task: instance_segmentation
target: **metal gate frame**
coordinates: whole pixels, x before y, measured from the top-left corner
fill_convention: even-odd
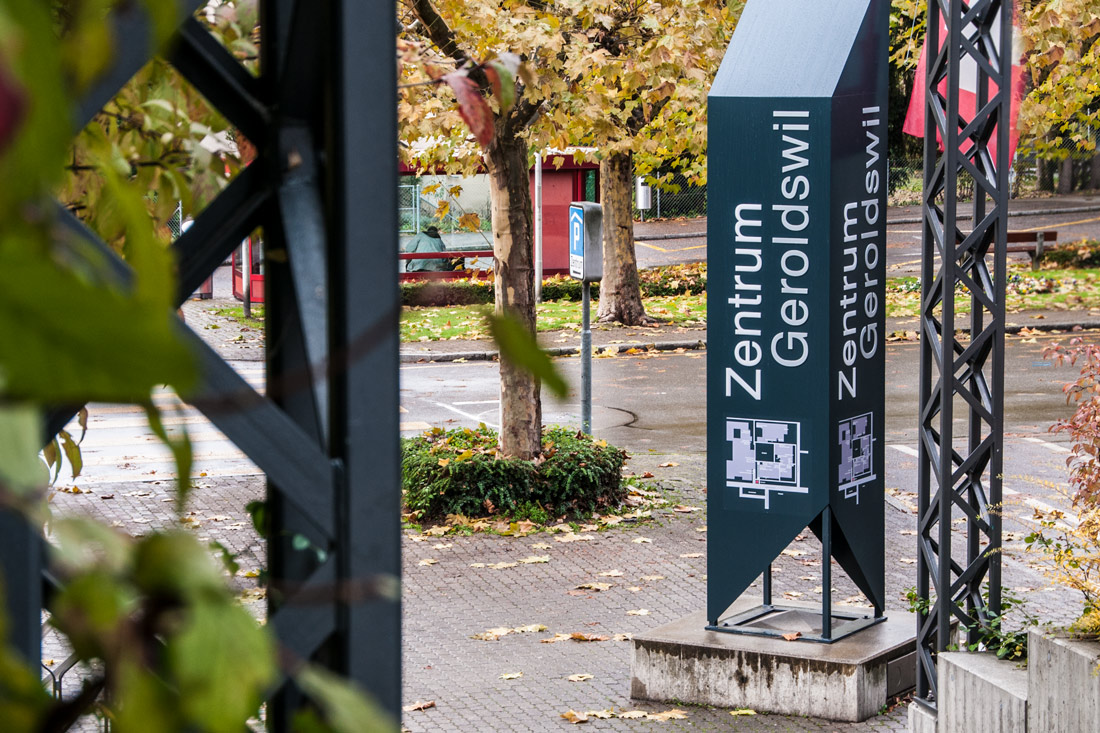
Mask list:
[[[271,578],[268,619],[282,648],[299,660],[313,660],[361,685],[396,721],[400,719],[401,670],[399,389],[396,76],[393,6],[358,0],[261,0],[261,76],[253,77],[193,16],[201,0],[175,0],[183,20],[166,57],[187,80],[258,148],[258,157],[201,214],[173,246],[180,270],[176,302],[181,304],[254,229],[262,226],[268,245],[267,397],[261,396],[192,331],[180,323],[181,334],[198,355],[201,383],[190,401],[267,473],[272,530],[267,548]],[[0,514],[0,562],[9,590],[6,596],[14,646],[35,667],[40,662],[41,610],[57,583],[48,573],[40,529],[11,514]],[[142,3],[120,3],[110,19],[120,43],[112,67],[79,103],[74,128],[81,129],[150,58],[152,25]],[[268,702],[269,728],[284,731],[302,699],[288,682]],[[108,257],[120,279],[132,278],[128,266],[68,211],[58,205],[58,220]],[[292,551],[290,537],[304,533],[327,557]],[[48,417],[51,436],[67,423],[75,409],[57,409]]]
[[[1004,0],[929,0],[928,17],[923,209],[918,518],[918,595],[928,603],[917,619],[917,700],[934,708],[936,696],[936,654],[949,646],[952,621],[965,625],[971,644],[979,637],[975,625],[986,626],[1001,607],[1001,520],[997,510],[1002,499],[1004,330],[1004,309],[1009,158],[1009,127],[1013,4]],[[960,82],[965,58],[977,65],[977,98],[973,120],[960,115]],[[975,181],[970,231],[959,228],[957,179],[964,172]],[[953,296],[959,283],[972,295],[968,340],[959,339]],[[966,561],[952,555],[952,517],[966,518]],[[956,444],[953,420],[958,405],[968,420],[964,445]],[[940,17],[946,21],[947,37],[940,51]]]

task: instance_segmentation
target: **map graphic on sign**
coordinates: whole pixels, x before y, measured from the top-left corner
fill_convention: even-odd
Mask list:
[[[869,412],[852,418],[840,421],[838,428],[838,438],[840,449],[840,464],[838,470],[838,489],[846,499],[854,498],[859,504],[859,487],[875,478],[873,463],[873,413]]]
[[[726,437],[732,453],[726,463],[726,486],[739,489],[739,498],[762,500],[766,510],[771,508],[771,495],[787,493],[807,494],[809,489],[801,484],[801,456],[807,452],[801,449],[800,423],[742,418],[726,418]]]

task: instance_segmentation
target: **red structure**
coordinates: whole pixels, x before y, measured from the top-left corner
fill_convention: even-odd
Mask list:
[[[543,188],[543,276],[568,273],[568,208],[572,201],[599,201],[599,164],[586,162],[576,163],[570,155],[550,155],[543,162],[542,182]],[[250,277],[250,300],[254,303],[264,303],[264,277],[261,273],[262,242],[252,241],[253,259]],[[232,291],[235,298],[243,300],[243,277],[240,249],[234,251],[232,265]],[[402,281],[424,279],[449,279],[472,276],[467,270],[451,273],[446,272],[418,273],[398,273]],[[416,176],[415,170],[401,163],[400,172],[402,176]],[[530,174],[530,193],[534,201],[534,168]],[[487,257],[492,253],[471,251],[470,256]],[[426,256],[402,254],[401,259]]]
[[[252,255],[252,263],[250,275],[250,303],[264,303],[264,277],[261,273],[261,265],[263,258],[263,242],[255,238],[251,238],[251,248],[244,244],[233,251],[232,260],[232,291],[234,298],[244,301],[244,283],[242,269],[242,252],[250,248]]]
[[[575,164],[571,156],[551,156],[543,161],[542,184],[543,216],[543,276],[568,273],[568,210],[571,201],[599,201],[599,177],[598,164],[585,162]],[[530,173],[532,201],[534,198],[534,171]],[[564,160],[558,169],[553,164],[557,160]]]

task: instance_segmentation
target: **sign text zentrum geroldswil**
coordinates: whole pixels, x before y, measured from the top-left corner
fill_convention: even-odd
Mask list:
[[[772,113],[775,142],[781,153],[781,180],[772,203],[742,203],[735,207],[733,296],[728,298],[734,333],[733,364],[725,368],[727,398],[738,388],[755,400],[762,399],[762,360],[767,358],[780,367],[799,367],[811,356],[806,325],[809,318],[808,296],[813,285],[810,273],[815,247],[819,252],[828,248],[827,235],[814,242],[805,234],[811,223],[810,207],[802,202],[810,196],[810,113],[806,110],[777,110]],[[881,255],[882,230],[878,195],[882,183],[878,169],[880,137],[875,131],[881,124],[879,107],[862,108],[867,154],[865,184],[866,199],[844,203],[843,291],[838,305],[842,308],[843,366],[836,372],[836,398],[856,397],[860,361],[871,359],[878,352],[880,336],[876,317],[880,307],[876,269]],[[767,284],[781,295],[776,316],[785,327],[763,344],[758,321],[763,318],[762,267],[765,256],[777,259],[780,266],[779,282]],[[764,231],[771,231],[765,243]]]

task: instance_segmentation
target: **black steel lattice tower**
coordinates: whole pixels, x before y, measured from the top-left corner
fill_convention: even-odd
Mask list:
[[[259,394],[184,325],[180,330],[199,356],[201,384],[190,400],[266,472],[272,519],[268,566],[273,582],[268,618],[282,648],[298,659],[316,661],[360,684],[398,721],[400,714],[400,492],[398,355],[396,58],[393,5],[357,0],[261,0],[261,75],[253,77],[192,15],[200,0],[176,0],[182,24],[165,56],[196,89],[257,147],[258,155],[173,245],[179,264],[178,302],[183,302],[250,233],[261,227],[267,254],[267,397]],[[0,515],[0,561],[5,576],[13,645],[35,666],[40,658],[41,608],[55,586],[44,561],[40,532],[10,514]],[[142,3],[119,3],[111,14],[118,45],[112,67],[78,105],[74,127],[80,130],[150,58],[151,23]],[[268,704],[269,729],[284,731],[298,702],[295,690],[285,684]],[[60,210],[60,221],[109,258],[119,279],[132,278],[127,265],[67,211]],[[290,551],[290,537],[300,533],[326,552],[324,558]],[[74,410],[58,410],[50,416],[51,435],[65,425]]]
[[[996,509],[1002,499],[1005,252],[1007,221],[1012,29],[1012,4],[1003,0],[933,0],[929,3],[925,122],[919,439],[918,594],[930,604],[918,617],[917,698],[934,706],[936,694],[936,653],[948,647],[951,622],[985,624],[1000,608],[1000,560],[1001,524]],[[960,177],[974,180],[974,196],[968,223],[957,195]],[[971,312],[967,323],[956,318],[954,297],[960,284],[969,293]],[[976,83],[976,102],[972,119],[960,111],[960,87]],[[966,518],[965,546],[952,547],[952,519]]]

